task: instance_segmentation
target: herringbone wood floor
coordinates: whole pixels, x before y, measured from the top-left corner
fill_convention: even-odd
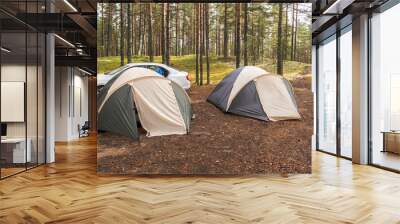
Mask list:
[[[313,152],[313,175],[294,175],[287,178],[278,176],[236,177],[149,177],[101,176],[96,175],[96,146],[94,137],[77,142],[57,145],[57,163],[40,167],[22,174],[0,181],[0,223],[174,223],[350,223],[400,223],[400,175],[381,170],[373,167],[353,165],[348,161],[317,152]]]

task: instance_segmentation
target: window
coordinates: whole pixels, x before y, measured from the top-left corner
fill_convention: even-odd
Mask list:
[[[0,148],[1,160],[1,177],[3,178],[26,170],[26,164],[31,162],[32,148],[32,139],[28,137],[30,129],[27,125],[28,116],[25,116],[27,99],[26,95],[27,87],[28,70],[27,63],[26,33],[8,32],[7,33],[2,30],[1,37],[1,45],[2,49],[8,49],[1,51],[1,75],[0,79],[1,83],[1,107],[1,123],[6,125],[6,133],[2,134],[2,138]],[[11,107],[18,103],[18,107]],[[7,95],[14,96],[11,99]],[[13,109],[17,110],[14,114]]]
[[[336,37],[335,35],[320,44],[318,48],[318,91],[317,95],[318,105],[318,115],[317,149],[331,153],[336,153],[336,89]]]
[[[352,34],[351,25],[341,31],[340,42],[340,152],[341,156],[352,158]]]
[[[167,77],[169,74],[168,70],[167,70],[164,68],[160,66],[154,65],[139,65],[134,67],[140,67],[150,69],[154,71],[162,76]]]
[[[168,75],[168,70],[167,70],[164,68],[159,66],[151,65],[147,67],[152,70],[165,77],[169,76]]]
[[[338,35],[334,35],[323,41],[318,45],[317,58],[317,83],[318,87],[317,98],[317,119],[318,127],[317,149],[326,152],[350,159],[352,156],[352,25],[349,24],[338,32]]]
[[[400,132],[400,105],[399,101],[400,95],[400,65],[399,61],[400,43],[400,34],[399,29],[396,29],[400,20],[400,3],[381,13],[374,14],[371,20],[371,93],[370,101],[371,139],[372,142],[370,154],[370,159],[372,164],[396,170],[400,170]]]
[[[0,45],[1,49],[0,66],[0,84],[1,93],[0,104],[2,132],[2,138],[0,146],[0,178],[4,178],[11,175],[18,173],[45,163],[45,60],[46,56],[45,49],[45,35],[40,32],[7,14],[0,12],[0,17],[11,22],[0,24]],[[43,9],[44,1],[37,0],[33,2],[21,1],[10,1],[2,3],[0,7],[7,6],[15,10],[15,13],[22,17],[26,13],[38,13]]]

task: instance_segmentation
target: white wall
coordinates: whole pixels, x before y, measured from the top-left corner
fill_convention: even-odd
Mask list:
[[[86,122],[84,121],[88,121],[88,78],[84,77],[82,73],[78,71],[78,75],[76,69],[75,71],[74,80],[73,84],[74,88],[72,99],[74,100],[73,104],[75,108],[72,108],[72,112],[73,118],[71,121],[72,130],[71,131],[71,135],[75,138],[79,138],[78,125],[82,125]]]
[[[37,105],[40,108],[44,106],[42,101],[39,101],[39,106],[37,96],[37,91],[36,84],[37,86],[36,73],[36,66],[27,66],[19,64],[3,64],[1,68],[2,72],[1,80],[5,82],[9,81],[14,82],[21,82],[27,83],[27,108],[27,122],[7,122],[7,135],[10,137],[25,137],[25,126],[28,125],[28,136],[33,133],[36,138],[37,122],[37,112],[36,114]],[[28,78],[27,82],[25,81],[26,71],[28,72]],[[2,108],[2,110],[6,110],[9,108]]]
[[[45,143],[44,137],[45,133],[44,127],[45,125],[44,106],[44,76],[41,66],[31,65],[25,66],[25,64],[11,63],[5,63],[1,65],[2,77],[2,82],[24,82],[26,85],[26,107],[24,106],[20,109],[22,113],[26,113],[26,120],[21,122],[7,122],[7,137],[12,138],[24,138],[25,134],[29,140],[29,146],[31,149],[32,161],[35,162],[38,157],[40,163],[44,163]],[[11,108],[4,107],[0,109],[4,112],[13,113],[13,111],[8,111],[13,109]],[[24,90],[22,90],[21,94],[24,94]],[[1,97],[7,97],[6,95]]]
[[[55,107],[55,124],[56,128],[55,137],[55,141],[70,141],[79,138],[78,125],[83,125],[88,119],[88,78],[81,72],[78,69],[70,67],[56,67],[56,76]]]
[[[55,141],[68,141],[69,126],[68,122],[69,112],[69,103],[68,105],[69,98],[68,94],[69,90],[70,79],[69,74],[69,68],[65,67],[56,67],[55,70],[55,115]]]

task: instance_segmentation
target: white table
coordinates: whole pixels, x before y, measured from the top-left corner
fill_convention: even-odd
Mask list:
[[[4,145],[9,146],[13,146],[13,163],[22,163],[31,162],[31,145],[32,143],[30,137],[29,139],[28,137],[25,143],[25,138],[4,138],[6,139],[1,139],[1,144]],[[27,141],[27,143],[26,152],[25,150],[25,145]]]

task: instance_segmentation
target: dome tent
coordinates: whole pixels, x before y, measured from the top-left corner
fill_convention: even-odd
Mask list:
[[[269,120],[274,121],[296,119],[300,119],[301,117],[298,111],[291,83],[281,76],[270,74],[263,69],[253,66],[246,66],[237,69],[225,77],[215,88],[209,96],[207,100],[223,111],[231,113],[254,118],[267,121]]]
[[[177,84],[172,81],[160,76],[155,72],[150,69],[135,67],[124,69],[120,69],[106,84],[98,94],[97,100],[98,104],[98,129],[102,131],[107,131],[127,136],[137,140],[139,137],[137,126],[137,119],[141,122],[142,127],[147,131],[147,136],[155,136],[177,134],[186,134],[189,130],[192,115],[192,111],[189,98],[185,91]]]

